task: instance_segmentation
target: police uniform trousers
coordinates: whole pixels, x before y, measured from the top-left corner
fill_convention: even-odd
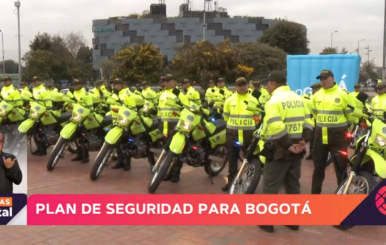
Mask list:
[[[183,166],[183,162],[178,159],[178,160],[175,161],[173,166],[172,173],[171,173],[173,177],[179,177],[181,172],[181,170]],[[168,138],[171,137],[173,137],[173,134],[172,134],[175,130],[175,128],[178,123],[179,122],[168,122]],[[163,131],[163,122],[161,122],[160,128],[159,128],[162,133]]]
[[[296,155],[292,154],[281,159],[275,160],[267,161],[264,166],[263,189],[263,194],[278,194],[280,187],[284,184],[286,194],[300,194],[300,188],[301,166],[301,161],[304,154],[300,154]]]
[[[238,131],[236,130],[227,129],[226,137],[227,145],[227,152],[229,167],[228,183],[231,183],[237,175],[238,171],[238,165],[240,150],[240,146],[236,145],[236,143],[239,139],[238,135]],[[250,145],[252,141],[253,137],[253,132],[255,131],[250,130],[252,131],[243,131],[243,145],[246,146]]]
[[[347,168],[348,160],[340,155],[339,151],[347,152],[347,138],[346,140],[347,126],[342,129],[332,129],[335,131],[333,133],[329,132],[328,139],[329,140],[328,144],[323,144],[321,134],[321,128],[317,127],[314,129],[315,133],[315,141],[313,155],[314,166],[314,170],[312,178],[312,185],[311,194],[321,194],[322,190],[322,185],[325,178],[325,171],[327,166],[328,154],[329,152],[333,156],[337,154],[333,161],[335,171],[337,180],[337,185],[339,185],[342,181],[348,177],[347,172]]]

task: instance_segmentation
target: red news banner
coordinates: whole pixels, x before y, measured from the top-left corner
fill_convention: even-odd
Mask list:
[[[28,225],[265,225],[338,225],[364,200],[367,195],[207,195],[85,195],[53,195],[33,195],[28,198]]]

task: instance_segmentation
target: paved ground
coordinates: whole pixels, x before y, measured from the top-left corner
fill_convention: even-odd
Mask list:
[[[357,227],[349,231],[343,232],[328,226],[302,226],[300,230],[295,232],[277,225],[274,235],[265,233],[254,226],[106,226],[51,226],[11,227],[2,227],[0,235],[0,244],[56,245],[71,244],[79,245],[84,244],[96,245],[101,244],[111,245],[126,244],[189,245],[200,244],[287,245],[320,245],[324,244],[335,245],[351,244],[386,245],[385,233],[386,227],[382,226],[374,227]],[[28,155],[28,170],[29,194],[48,193],[147,193],[147,187],[150,177],[149,167],[145,161],[137,161],[133,163],[133,169],[129,172],[124,172],[120,170],[105,169],[98,181],[92,182],[89,178],[89,173],[93,163],[85,164],[75,163],[68,161],[62,161],[53,172],[48,172],[45,168],[47,157],[39,157]],[[225,171],[219,176],[214,179],[214,185],[211,184],[203,169],[192,169],[185,166],[181,183],[174,184],[167,182],[161,184],[158,193],[171,193],[175,194],[184,193],[221,193],[220,189],[224,182]],[[312,162],[303,160],[302,189],[303,193],[310,193],[310,185],[312,166]],[[324,193],[333,193],[336,185],[332,168],[328,168]],[[256,191],[261,194],[261,187]]]

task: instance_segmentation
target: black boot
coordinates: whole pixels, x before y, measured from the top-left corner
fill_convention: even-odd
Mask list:
[[[123,157],[119,157],[118,160],[112,168],[112,169],[116,169],[123,168],[124,166],[124,161]]]
[[[86,147],[82,147],[82,156],[81,163],[87,163],[89,162],[89,158],[88,149]]]
[[[124,161],[123,171],[130,171],[131,169],[131,158],[126,158]]]
[[[227,178],[227,184],[221,188],[222,191],[227,192],[228,192],[231,186],[233,178],[232,179],[229,175]]]
[[[172,183],[176,183],[180,181],[179,173],[178,175],[174,174],[173,174],[171,178],[171,181]]]
[[[77,153],[77,154],[73,159],[72,157],[71,161],[81,161],[82,159],[82,154],[81,153]]]
[[[37,149],[39,149],[39,153],[38,151],[37,156],[43,156],[47,155],[47,151],[46,148],[47,148],[45,144],[46,143],[40,143],[39,145],[41,146]]]
[[[173,165],[171,180],[172,183],[176,183],[180,181],[180,178],[181,170],[183,166],[183,162],[182,162],[179,160],[178,159],[175,163],[174,167]]]
[[[286,227],[290,228],[291,230],[295,231],[299,230],[299,226],[293,225],[287,225]]]
[[[264,231],[269,233],[273,233],[274,231],[274,227],[273,226],[259,225],[258,227]]]
[[[34,134],[33,139],[35,144],[37,148],[36,150],[31,152],[32,155],[38,155],[41,150],[40,148],[41,146],[36,136]]]

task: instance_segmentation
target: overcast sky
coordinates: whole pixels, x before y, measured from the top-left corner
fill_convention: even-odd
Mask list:
[[[370,46],[370,59],[374,59],[378,65],[382,67],[383,25],[384,1],[377,0],[252,0],[236,1],[232,0],[220,0],[218,6],[227,8],[229,15],[233,16],[237,15],[262,16],[266,18],[284,18],[301,23],[307,26],[311,52],[317,54],[325,47],[331,45],[331,32],[339,31],[333,35],[333,46],[340,48],[344,47],[351,52],[355,52],[359,40],[366,39],[360,45],[360,53],[363,60],[367,60],[367,52],[364,48],[368,45]],[[150,3],[157,3],[159,0],[145,0],[139,1],[129,0],[21,0],[21,47],[23,55],[29,48],[29,43],[38,32],[47,32],[51,34],[74,32],[82,32],[91,46],[92,34],[92,19],[103,19],[114,16],[122,16],[134,13],[141,13],[145,10],[149,10]],[[17,18],[14,0],[0,0],[0,30],[4,32],[5,59],[18,59],[17,28]],[[186,0],[166,0],[168,17],[178,15],[179,5]],[[203,0],[193,0],[193,9],[203,9]]]

